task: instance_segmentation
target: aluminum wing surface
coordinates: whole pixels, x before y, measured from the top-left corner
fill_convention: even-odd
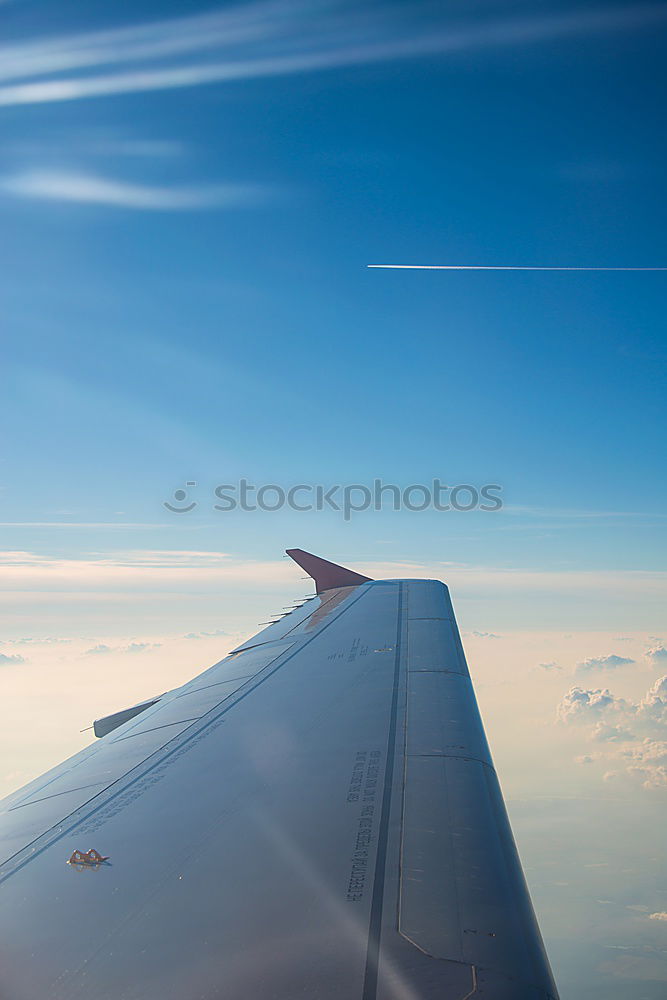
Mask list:
[[[170,692],[88,748],[0,804],[0,999],[5,1000],[294,1000],[431,1000],[556,1000],[557,996],[530,901],[480,719],[447,589],[437,581],[369,581],[325,590],[182,687]],[[74,851],[92,849],[108,859],[67,863]]]

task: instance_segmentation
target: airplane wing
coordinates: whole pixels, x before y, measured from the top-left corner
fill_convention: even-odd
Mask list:
[[[0,998],[7,1000],[341,1000],[558,1000],[486,741],[447,588],[435,580],[372,580],[299,550],[288,550],[316,581],[317,595],[189,682],[142,706],[89,747],[0,803]]]

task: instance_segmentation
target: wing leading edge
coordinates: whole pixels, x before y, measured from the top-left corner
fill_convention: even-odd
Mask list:
[[[317,585],[318,595],[251,639],[214,666],[113,729],[96,743],[0,804],[0,995],[4,999],[182,1000],[185,996],[289,1000],[296,996],[374,1000],[558,1000],[481,722],[447,587],[434,580],[371,581],[326,563],[328,587]],[[74,851],[93,849],[106,859],[98,864],[67,864]]]

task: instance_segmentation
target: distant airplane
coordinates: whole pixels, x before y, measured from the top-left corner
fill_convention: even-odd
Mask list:
[[[437,1000],[558,1000],[479,715],[447,587],[435,580],[372,580],[296,548],[287,552],[315,581],[316,594],[182,687],[95,722],[97,742],[0,803],[0,998],[10,1000]]]
[[[452,264],[369,264],[366,268],[375,269],[416,269],[439,270],[496,271],[589,271],[616,272],[646,272],[667,271],[667,267],[663,266],[630,267],[622,266],[609,267],[605,266],[579,266],[557,265],[474,265]]]

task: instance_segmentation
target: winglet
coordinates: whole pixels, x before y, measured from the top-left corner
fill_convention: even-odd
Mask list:
[[[287,549],[286,553],[303,569],[314,579],[317,594],[330,589],[357,585],[367,582],[371,582],[371,578],[362,575],[300,549]]]

